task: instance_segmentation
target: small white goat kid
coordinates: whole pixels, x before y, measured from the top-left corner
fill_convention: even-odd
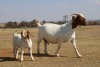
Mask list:
[[[13,39],[13,48],[14,56],[17,60],[18,56],[18,50],[20,47],[21,51],[21,59],[19,60],[23,61],[23,57],[24,51],[23,50],[24,48],[28,48],[30,54],[31,60],[34,60],[32,53],[32,41],[30,37],[29,36],[29,31],[28,30],[26,31],[27,30],[22,30],[21,34],[16,34],[18,33],[14,32]]]
[[[48,54],[47,49],[47,44],[52,43],[57,43],[58,45],[58,47],[55,53],[58,57],[59,56],[59,52],[58,54],[60,47],[61,49],[61,44],[64,42],[71,41],[74,48],[75,48],[76,54],[79,56],[77,57],[82,57],[80,53],[79,53],[77,48],[76,45],[75,37],[75,33],[74,29],[79,25],[86,25],[86,21],[84,16],[81,14],[72,14],[72,21],[62,25],[53,24],[51,23],[47,23],[43,25],[42,26],[37,18],[36,23],[39,28],[38,38],[37,45],[38,49],[37,47],[37,52],[39,55],[40,51],[40,47],[39,46],[42,39],[44,40],[44,50],[45,54]]]

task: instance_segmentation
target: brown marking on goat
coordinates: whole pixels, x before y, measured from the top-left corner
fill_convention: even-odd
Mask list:
[[[76,28],[78,25],[86,25],[86,19],[80,15],[75,15],[77,16],[72,16],[72,29]]]
[[[24,30],[21,32],[21,36],[25,39],[29,39],[29,31],[27,30],[28,31]],[[24,34],[24,35],[23,36],[23,34]]]
[[[29,31],[27,29],[27,37],[29,40]]]

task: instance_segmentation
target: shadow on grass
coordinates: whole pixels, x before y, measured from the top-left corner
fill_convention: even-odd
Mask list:
[[[11,61],[17,61],[19,60],[12,57],[0,57],[0,62]],[[33,53],[33,56],[36,57],[55,57],[55,55],[48,55],[44,54],[40,53],[42,54]],[[24,56],[30,56],[30,54],[28,53],[24,53]],[[19,55],[20,57],[20,52]]]
[[[11,57],[0,57],[0,62],[9,61],[14,61],[17,60]]]
[[[0,62],[9,61],[19,61],[19,60],[12,57],[0,57]],[[33,56],[36,57],[56,57],[58,56],[52,55],[47,54],[39,53],[41,54],[33,53]],[[24,53],[24,56],[30,56],[30,54],[28,53]],[[66,56],[59,56],[62,57],[68,57]],[[20,52],[19,55],[20,57]],[[76,58],[75,56],[74,58]]]
[[[43,54],[44,53],[36,54],[38,53],[33,53],[33,56],[36,57],[57,57],[55,55]],[[30,54],[28,53],[24,53],[25,56],[30,56]]]

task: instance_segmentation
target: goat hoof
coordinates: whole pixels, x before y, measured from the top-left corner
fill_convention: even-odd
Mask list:
[[[46,53],[45,54],[45,55],[49,55],[49,52],[48,52]]]
[[[23,62],[23,60],[20,60],[20,62]]]
[[[39,51],[37,54],[40,55]]]
[[[55,55],[58,57],[61,55],[57,54]]]
[[[34,61],[34,59],[30,60],[33,61]]]
[[[82,55],[79,55],[78,58],[82,58]]]

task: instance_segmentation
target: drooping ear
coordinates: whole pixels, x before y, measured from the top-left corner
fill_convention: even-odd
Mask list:
[[[30,31],[26,30],[27,33],[30,33],[28,32]]]
[[[78,16],[72,16],[72,29],[76,28],[78,24],[76,21],[77,17]]]
[[[72,16],[72,25],[75,21],[76,17],[74,16]]]
[[[21,35],[23,38],[23,32],[21,30]]]
[[[29,40],[29,33],[30,33],[27,29],[27,37]]]

